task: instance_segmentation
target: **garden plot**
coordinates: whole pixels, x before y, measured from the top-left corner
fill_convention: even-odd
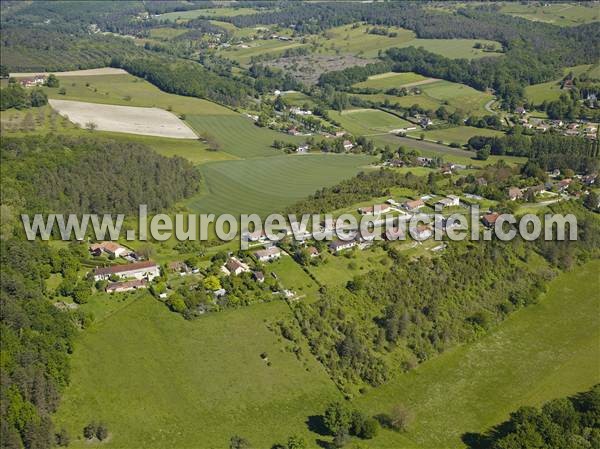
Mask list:
[[[69,120],[82,126],[100,130],[183,139],[196,139],[196,135],[186,124],[173,114],[162,109],[138,107],[109,105],[83,102],[51,99],[48,103],[63,116],[68,116]]]

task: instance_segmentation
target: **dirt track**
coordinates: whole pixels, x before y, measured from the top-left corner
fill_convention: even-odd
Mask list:
[[[53,73],[57,76],[84,76],[101,75],[105,75],[128,74],[125,70],[116,68],[107,67],[101,68],[82,70],[60,72],[43,72],[21,73],[10,73],[10,77],[20,78],[27,77],[33,77],[37,75],[43,75],[45,76]]]
[[[186,124],[173,114],[162,109],[111,105],[51,99],[48,103],[63,116],[68,116],[69,120],[84,127],[91,122],[95,124],[98,130],[122,132],[126,133],[165,137],[180,139],[196,139],[196,135]]]

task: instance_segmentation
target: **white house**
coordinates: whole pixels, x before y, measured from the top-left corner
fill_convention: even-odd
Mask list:
[[[97,243],[90,245],[89,250],[93,253],[103,252],[115,257],[122,257],[126,256],[129,252],[127,249],[117,243],[109,241],[105,241],[103,242]]]
[[[351,141],[347,140],[344,140],[343,145],[344,149],[347,151],[351,150],[354,146],[354,145]]]
[[[110,283],[106,288],[106,293],[123,292],[130,291],[139,289],[143,289],[147,288],[147,281],[144,279],[136,279],[134,280],[119,282]]]
[[[230,274],[238,275],[245,272],[249,272],[250,270],[247,264],[244,263],[235,257],[230,257],[224,266]]]
[[[146,279],[150,281],[156,277],[160,276],[160,270],[158,265],[151,261],[142,262],[120,265],[116,265],[108,267],[97,267],[94,271],[94,281],[107,280],[114,275],[120,278],[126,279],[127,278],[134,278],[139,280]]]
[[[277,247],[273,246],[266,249],[256,251],[254,254],[258,260],[262,262],[266,262],[274,260],[280,258],[282,251]]]
[[[448,195],[447,197],[440,200],[435,204],[438,205],[442,207],[443,208],[447,207],[458,206],[460,203],[460,199],[458,196],[452,195]]]
[[[332,252],[337,253],[346,249],[352,248],[358,244],[358,240],[352,239],[354,240],[336,240],[330,243],[329,247]]]

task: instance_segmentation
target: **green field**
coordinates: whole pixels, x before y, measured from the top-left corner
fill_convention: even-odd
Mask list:
[[[279,155],[282,151],[270,148],[274,140],[281,140],[295,144],[299,144],[305,141],[306,137],[293,136],[256,126],[250,118],[237,114],[228,116],[194,115],[187,116],[186,120],[199,135],[205,132],[215,137],[221,145],[223,150],[238,157],[246,158]]]
[[[363,99],[381,102],[387,100],[392,104],[396,104],[404,108],[408,108],[415,104],[426,110],[435,110],[443,105],[449,112],[460,111],[466,114],[471,114],[481,116],[491,114],[484,108],[485,104],[494,99],[492,94],[482,92],[465,85],[443,80],[416,86],[422,93],[416,95],[394,96],[381,93],[377,94],[358,94],[357,96]]]
[[[145,80],[128,74],[122,75],[107,75],[68,77],[58,76],[62,87],[66,88],[66,95],[60,95],[57,88],[43,88],[50,98],[88,102],[119,105],[145,107],[156,107],[172,111],[177,114],[214,115],[237,115],[234,111],[209,101],[198,98],[181,96],[164,92]]]
[[[227,448],[231,435],[242,434],[261,447],[269,447],[293,434],[309,435],[304,423],[308,416],[319,413],[326,403],[340,396],[322,368],[311,358],[299,362],[292,353],[283,351],[274,334],[267,329],[264,320],[287,314],[287,306],[283,301],[214,314],[192,322],[186,321],[146,294],[84,333],[78,341],[73,361],[71,385],[64,394],[57,422],[66,425],[73,436],[70,447],[77,448],[91,447],[81,436],[83,426],[92,420],[103,420],[111,433],[111,439],[101,446],[108,448]],[[259,356],[266,351],[272,364],[268,366]]]
[[[332,119],[340,123],[343,128],[356,136],[365,136],[377,134],[387,133],[392,130],[403,128],[414,125],[392,114],[383,111],[372,109],[351,109],[340,112],[334,111],[329,111],[329,114]]]
[[[177,29],[179,28],[162,27],[160,28],[153,28],[149,30],[149,36],[151,39],[164,40],[169,40],[187,32],[186,28]]]
[[[232,214],[253,213],[264,215],[283,212],[284,208],[314,192],[324,186],[330,186],[352,176],[368,165],[372,158],[368,156],[328,154],[310,154],[294,156],[286,155],[273,157],[234,161],[217,162],[200,166],[205,184],[201,194],[189,200],[186,204],[191,210],[201,213],[228,213]]]
[[[499,131],[488,129],[471,127],[469,126],[457,126],[451,128],[431,130],[418,130],[409,132],[408,135],[416,137],[420,137],[421,133],[425,135],[425,139],[446,144],[454,143],[458,143],[462,145],[466,144],[469,139],[474,136],[487,136],[491,137],[500,136],[505,134]]]
[[[413,31],[396,27],[389,27],[389,31],[397,33],[396,37],[391,37],[366,33],[368,26],[361,25],[354,28],[350,24],[328,30],[324,36],[319,36],[316,40],[317,52],[322,53],[332,53],[338,51],[368,57],[376,57],[379,51],[395,47],[422,47],[426,50],[451,58],[477,58],[487,56],[501,55],[500,53],[488,52],[473,48],[476,42],[492,44],[501,49],[500,43],[484,40],[462,39],[418,39]]]
[[[413,72],[401,72],[403,73],[390,72],[381,74],[372,76],[366,81],[355,84],[354,87],[363,88],[369,88],[386,90],[392,88],[398,88],[404,85],[429,79]]]
[[[501,9],[502,13],[521,17],[530,20],[543,22],[563,26],[575,26],[600,20],[600,11],[596,4],[592,2],[586,5],[585,1],[576,4],[560,3],[546,4],[532,3],[524,4],[515,2],[505,4]]]
[[[568,91],[562,91],[560,85],[562,78],[548,82],[532,85],[525,87],[525,95],[529,101],[537,105],[541,104],[544,101],[550,101],[558,99],[562,93],[568,93]],[[582,65],[563,69],[564,76],[570,73],[572,73],[577,76],[584,74],[592,79],[600,80],[600,64],[593,65]]]
[[[374,414],[388,411],[395,404],[402,403],[414,412],[414,423],[404,435],[385,431],[369,445],[373,448],[446,449],[463,447],[460,438],[465,432],[480,432],[508,418],[508,413],[523,405],[538,405],[550,399],[567,396],[586,389],[600,381],[598,361],[600,357],[600,284],[597,274],[600,269],[600,261],[596,260],[562,275],[551,282],[549,291],[538,304],[517,312],[490,334],[473,344],[461,346],[442,355],[380,388],[373,390],[357,402],[365,410]]]

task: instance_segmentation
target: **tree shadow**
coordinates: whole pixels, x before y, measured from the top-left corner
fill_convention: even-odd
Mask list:
[[[466,446],[470,449],[486,449],[490,447],[490,443],[488,438],[484,435],[479,433],[473,432],[467,432],[461,436],[461,439]]]
[[[307,418],[306,423],[307,426],[310,431],[322,436],[328,436],[329,434],[328,430],[324,423],[322,415],[312,415]]]

